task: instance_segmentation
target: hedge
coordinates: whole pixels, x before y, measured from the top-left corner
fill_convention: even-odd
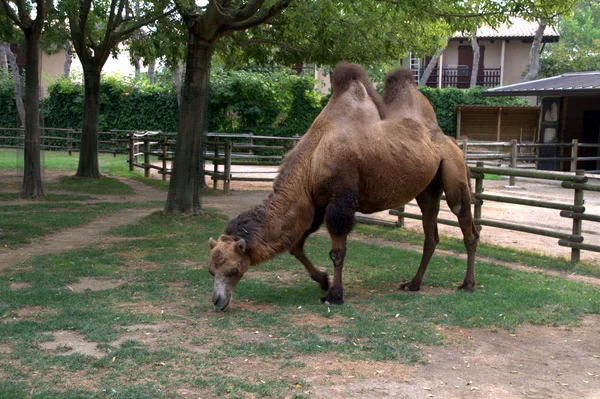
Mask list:
[[[281,71],[269,72],[231,71],[217,70],[211,73],[210,81],[208,129],[212,131],[229,132],[251,132],[255,134],[285,136],[302,135],[309,127],[328,100],[329,96],[322,97],[314,88],[314,79],[310,76]],[[128,78],[104,77],[101,86],[101,114],[99,122],[99,131],[118,130],[146,130],[177,131],[178,110],[174,86],[166,78],[154,86],[145,81],[133,81]],[[83,86],[71,80],[61,79],[49,86],[49,96],[42,102],[44,123],[45,127],[81,129],[82,118]],[[515,98],[482,98],[482,88],[463,90],[451,88],[444,89],[421,87],[421,92],[429,99],[436,112],[439,124],[446,135],[456,136],[456,115],[453,108],[458,104],[521,105],[526,101]],[[0,127],[15,127],[18,121],[14,103],[12,81],[9,75],[0,72]]]

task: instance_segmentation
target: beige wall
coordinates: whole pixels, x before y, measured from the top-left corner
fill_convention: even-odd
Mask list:
[[[531,47],[531,43],[524,43],[521,41],[514,40],[510,41],[507,41],[505,53],[504,80],[504,85],[522,82],[522,77],[524,74],[529,63],[529,54]]]
[[[41,58],[41,88],[43,96],[47,96],[48,92],[47,90],[49,85],[59,77],[63,74],[64,68],[64,60],[65,54],[64,50],[62,50],[55,54],[49,55],[43,52]]]

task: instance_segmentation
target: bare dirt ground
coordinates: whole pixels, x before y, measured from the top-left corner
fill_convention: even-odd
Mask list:
[[[241,359],[228,359],[231,372],[237,375],[255,375],[258,370],[267,376],[283,376],[287,379],[308,381],[311,387],[297,389],[309,397],[326,398],[360,397],[365,398],[600,398],[600,315],[586,316],[580,325],[568,328],[524,325],[514,334],[503,330],[439,328],[439,333],[447,338],[444,345],[424,348],[425,365],[406,365],[393,362],[354,361],[340,360],[331,355],[308,356],[299,360],[308,367],[283,372],[281,366],[259,358]],[[124,211],[78,228],[60,231],[16,250],[0,249],[0,268],[26,259],[31,256],[91,245],[109,239],[104,233],[111,227],[134,222],[155,210],[142,209]],[[204,197],[204,205],[215,208],[232,217],[258,203],[267,195],[270,184],[232,182],[233,193],[229,196]],[[570,250],[558,247],[554,238],[548,241],[536,236],[489,228],[482,230],[482,241],[567,257]],[[515,206],[488,203],[484,205],[484,216],[492,218],[488,212],[495,212],[495,219],[537,223],[551,229],[569,230],[570,222],[561,219],[556,210],[549,214],[531,207],[521,211]],[[534,182],[518,181],[522,187],[519,191],[531,198],[549,198],[556,201],[571,201],[562,192],[572,193],[552,185],[538,185]],[[102,200],[148,201],[166,199],[166,193],[127,179],[136,193],[119,199],[114,196],[94,196]],[[72,350],[100,357],[96,344],[58,331],[56,343]],[[16,192],[18,186],[17,175],[0,173],[0,192]],[[600,215],[600,196],[588,196],[585,207]],[[506,192],[505,181],[497,181],[486,187],[486,192]],[[181,397],[213,397],[205,392],[195,392],[191,389],[180,389]],[[131,331],[124,335],[128,339],[145,339],[133,325]],[[458,235],[459,231],[453,227],[440,226],[441,234]],[[584,224],[585,236],[598,237],[598,230]],[[56,179],[63,173],[46,171],[46,182]],[[597,262],[600,258],[584,251],[581,258]],[[72,290],[99,286],[94,282],[84,282]],[[158,326],[151,334],[169,335]],[[419,221],[407,221],[409,227],[419,227]],[[266,333],[251,339],[271,339]],[[600,285],[599,280],[591,278],[586,283]],[[11,349],[0,345],[0,352],[8,353]],[[377,244],[400,245],[382,240]],[[451,214],[445,209],[442,217],[450,218]],[[39,309],[28,309],[29,313],[41,312]],[[417,212],[412,204],[406,210]],[[256,306],[249,303],[244,305],[250,308]],[[48,350],[58,349],[49,345]],[[383,213],[380,217],[391,218]]]

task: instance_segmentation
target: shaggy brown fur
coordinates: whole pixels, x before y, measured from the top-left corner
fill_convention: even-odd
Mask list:
[[[372,213],[403,205],[415,198],[422,210],[425,241],[422,260],[417,273],[411,281],[401,285],[401,289],[418,290],[430,259],[438,242],[437,217],[441,195],[445,191],[447,204],[458,217],[468,255],[466,277],[460,288],[470,290],[475,288],[474,265],[478,233],[471,216],[471,194],[467,168],[460,148],[439,129],[432,106],[419,91],[406,70],[397,70],[387,75],[382,102],[361,67],[351,64],[340,64],[335,70],[333,76],[334,95],[296,147],[287,154],[274,183],[274,192],[257,208],[243,214],[229,223],[220,241],[211,241],[212,252],[230,253],[229,261],[211,262],[210,269],[216,273],[215,284],[219,281],[219,289],[229,295],[232,290],[224,290],[224,275],[228,275],[246,263],[253,265],[263,262],[284,251],[289,251],[299,259],[322,288],[330,290],[324,300],[333,303],[343,303],[342,271],[346,248],[346,237],[354,225],[354,212]],[[330,256],[334,265],[333,285],[329,288],[327,275],[314,267],[303,251],[305,239],[319,227],[324,219],[332,241]],[[225,308],[229,302],[218,295],[215,287],[215,307]],[[238,272],[233,286],[242,277]],[[231,239],[237,242],[235,246],[230,244]]]

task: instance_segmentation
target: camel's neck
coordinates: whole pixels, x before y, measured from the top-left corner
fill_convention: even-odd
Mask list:
[[[311,226],[314,216],[314,208],[309,198],[292,197],[283,189],[272,194],[258,207],[242,214],[231,221],[225,230],[225,234],[245,239],[247,244],[247,250],[250,256],[252,266],[268,260],[280,253],[288,251],[301,239],[303,235]]]

